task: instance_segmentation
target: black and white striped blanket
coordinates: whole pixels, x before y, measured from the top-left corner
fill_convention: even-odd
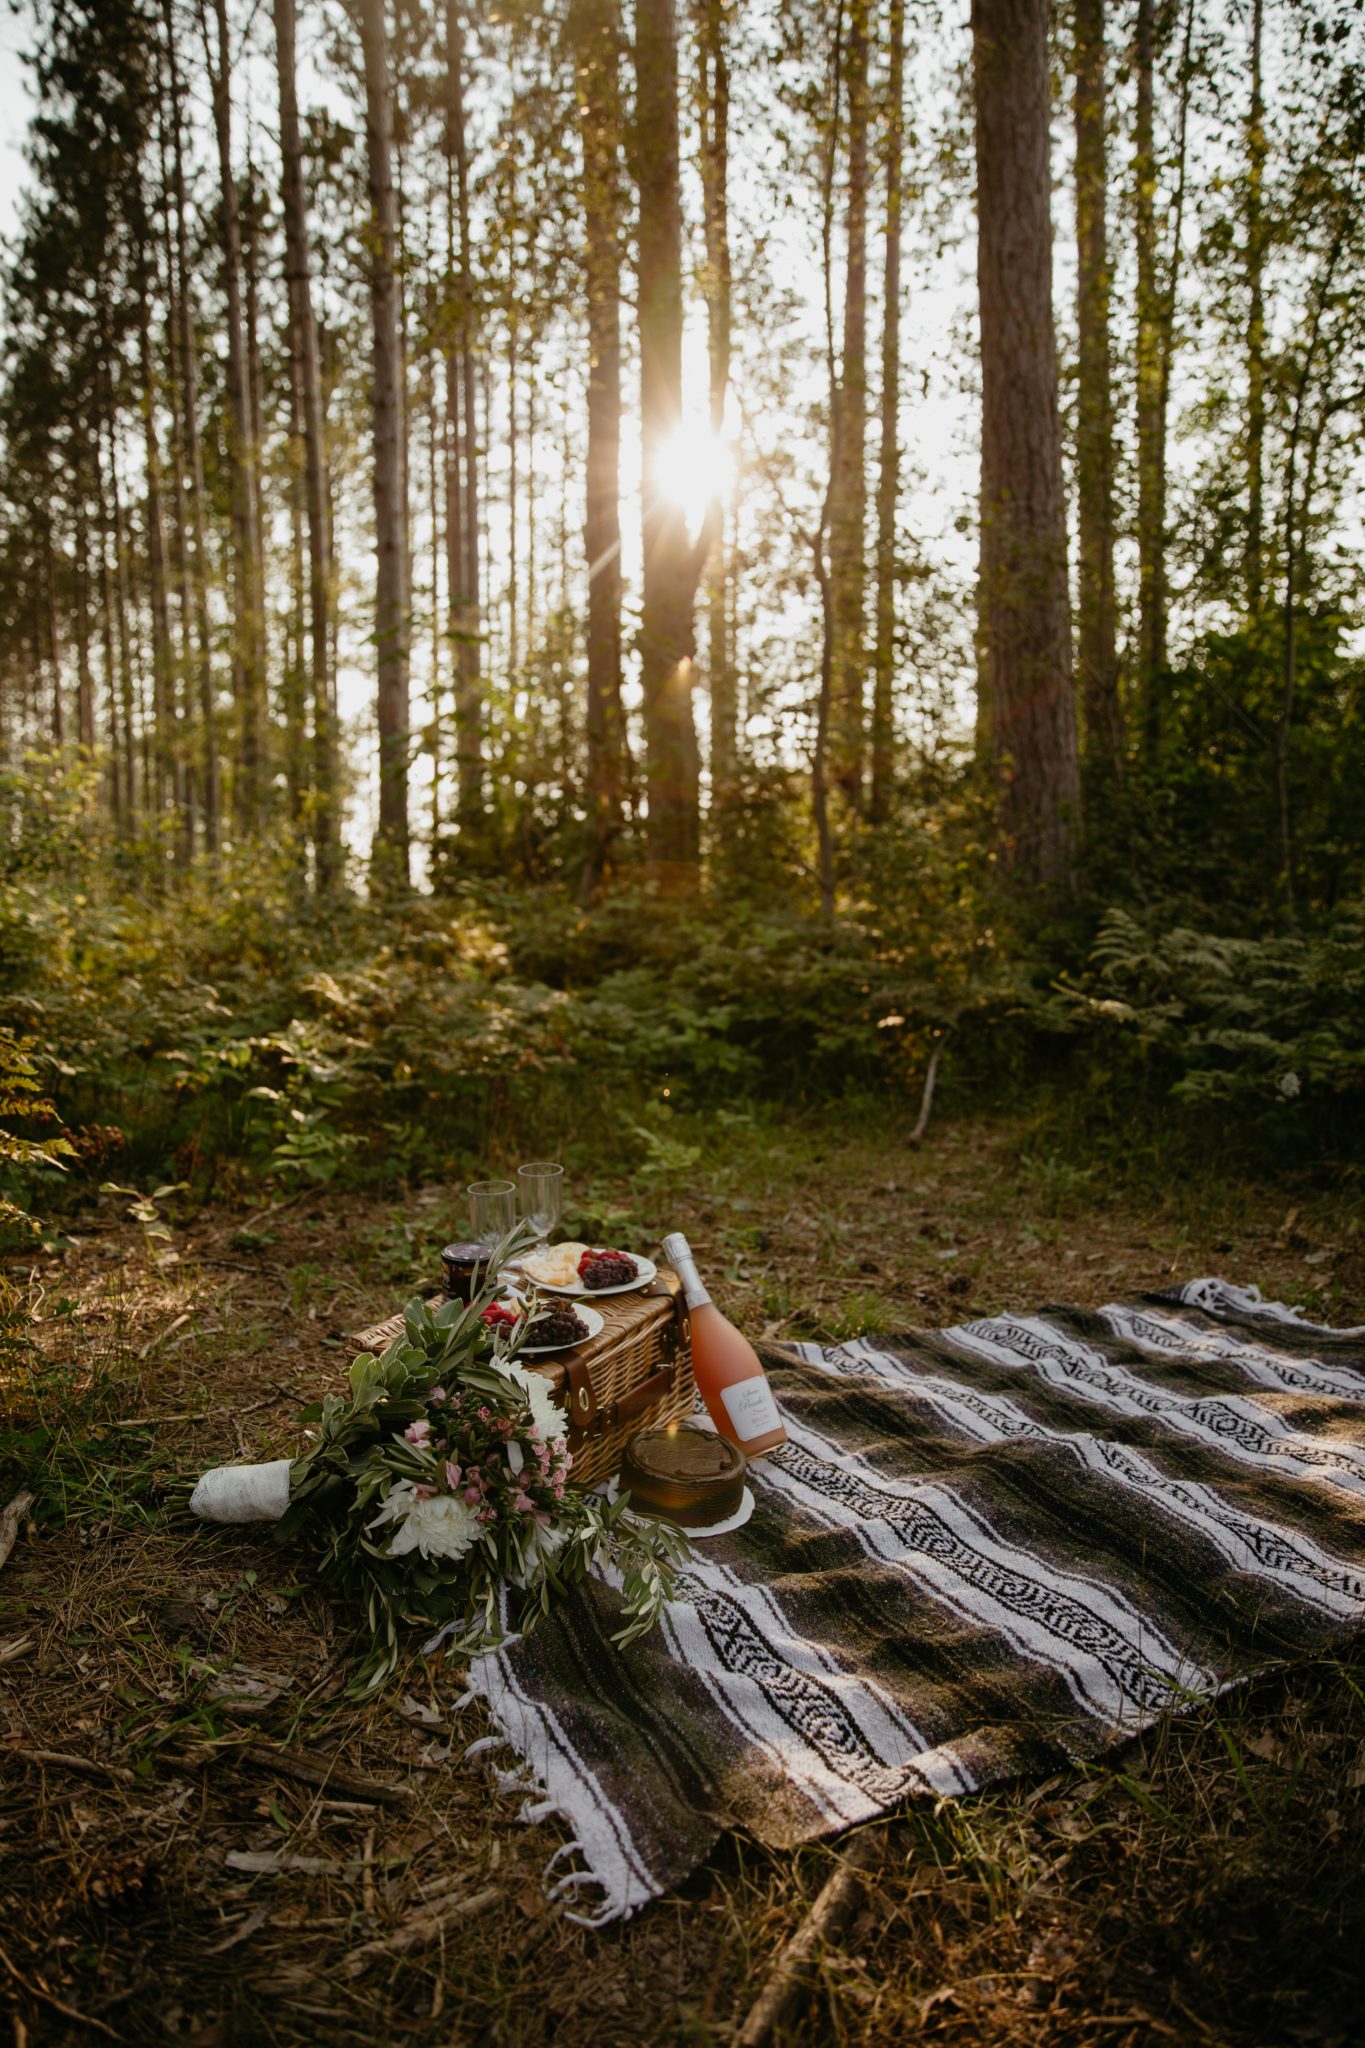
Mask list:
[[[766,1353],[790,1441],[752,1472],[757,1510],[742,1531],[696,1548],[662,1627],[623,1653],[613,1649],[614,1594],[591,1585],[534,1634],[473,1666],[470,1691],[486,1698],[497,1736],[516,1750],[527,1819],[562,1814],[572,1833],[556,1883],[594,1925],[627,1915],[691,1872],[730,1826],[779,1848],[835,1833],[916,1794],[953,1795],[1105,1752],[1168,1712],[1206,1699],[1269,1664],[1323,1649],[1356,1627],[1365,1611],[1365,1329],[1332,1332],[1216,1279],[1088,1312],[1065,1309],[971,1322],[941,1332]]]

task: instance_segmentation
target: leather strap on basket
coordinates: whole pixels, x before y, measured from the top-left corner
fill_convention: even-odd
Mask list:
[[[591,1434],[595,1434],[598,1421],[598,1404],[588,1365],[578,1358],[566,1361],[563,1391],[566,1414],[569,1425],[567,1436],[569,1451],[573,1451]]]
[[[644,1296],[662,1297],[671,1300],[674,1312],[672,1332],[675,1343],[685,1349],[690,1346],[690,1317],[679,1276],[667,1267],[660,1267],[654,1279],[641,1292]]]
[[[648,1378],[631,1388],[601,1413],[601,1427],[608,1432],[631,1421],[671,1391],[675,1377],[673,1363],[667,1362]]]

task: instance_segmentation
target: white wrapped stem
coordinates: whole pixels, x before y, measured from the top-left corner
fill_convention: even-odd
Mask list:
[[[223,1523],[242,1523],[280,1520],[289,1504],[291,1459],[285,1458],[266,1463],[213,1468],[200,1478],[189,1500],[190,1512],[202,1520]]]

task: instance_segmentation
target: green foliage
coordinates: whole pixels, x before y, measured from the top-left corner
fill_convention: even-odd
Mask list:
[[[1094,947],[1093,971],[1082,987],[1063,990],[1079,1020],[1119,1041],[1128,1060],[1149,1063],[1168,1078],[1172,1098],[1190,1106],[1224,1104],[1251,1111],[1270,1106],[1283,1113],[1321,1101],[1340,1109],[1358,1110],[1365,1081],[1365,904],[1343,906],[1320,933],[1309,937],[1227,938],[1182,927],[1153,932],[1123,909],[1110,910]]]

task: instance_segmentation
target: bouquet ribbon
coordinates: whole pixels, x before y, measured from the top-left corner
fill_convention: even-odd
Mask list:
[[[279,1521],[289,1505],[291,1459],[283,1458],[265,1463],[212,1468],[200,1477],[188,1502],[190,1512],[201,1520],[232,1524]]]

